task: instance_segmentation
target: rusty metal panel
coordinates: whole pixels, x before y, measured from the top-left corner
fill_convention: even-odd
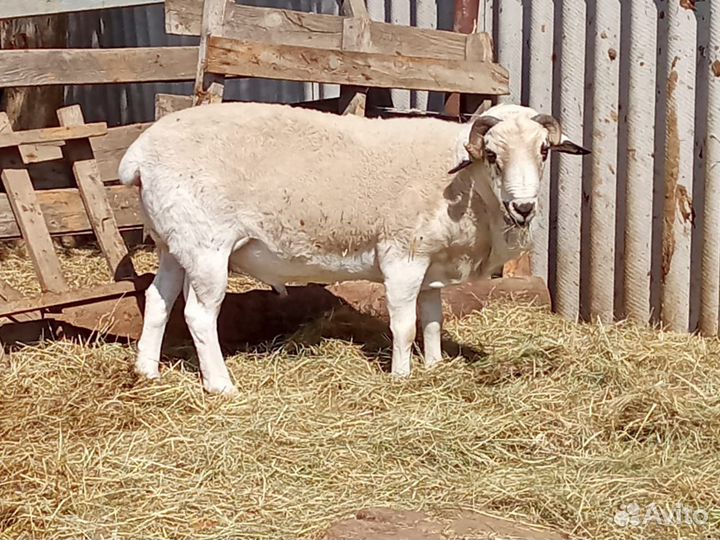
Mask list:
[[[665,200],[663,219],[663,249],[662,272],[664,278],[662,296],[662,320],[673,331],[687,331],[689,327],[692,215],[693,168],[694,156],[694,122],[696,47],[696,23],[695,14],[688,3],[668,1],[665,14],[667,38],[666,78],[665,82],[666,120],[664,178]]]

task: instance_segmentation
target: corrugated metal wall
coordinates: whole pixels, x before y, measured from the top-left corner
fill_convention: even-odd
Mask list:
[[[713,0],[558,0],[552,1],[482,0],[481,28],[493,34],[500,63],[509,69],[512,93],[506,100],[520,102],[557,115],[569,136],[594,150],[584,161],[572,156],[555,157],[545,183],[540,207],[541,213],[534,227],[536,246],[533,256],[534,272],[548,279],[558,312],[570,317],[629,317],[637,320],[660,319],[677,331],[700,328],[710,334],[717,333],[720,296],[720,115],[720,2]],[[691,219],[689,201],[696,214]]]
[[[167,35],[164,30],[164,17],[163,4],[149,6],[113,9],[96,12],[77,13],[70,16],[70,47],[89,47],[176,46],[197,44],[199,38]],[[154,118],[154,97],[157,92],[191,94],[192,82],[180,83],[152,83],[81,86],[67,88],[67,102],[81,104],[89,121],[107,121],[110,126],[149,121]],[[452,30],[454,2],[450,0],[367,0],[369,14],[374,20]],[[275,102],[292,102],[333,97],[339,95],[339,87],[332,85],[262,80],[231,80],[226,87],[227,99]],[[338,2],[334,0],[241,0],[242,4],[321,13],[338,14]],[[395,106],[426,108],[428,100],[427,92],[393,91]]]

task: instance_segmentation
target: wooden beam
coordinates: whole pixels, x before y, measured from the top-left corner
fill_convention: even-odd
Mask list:
[[[118,179],[118,168],[120,160],[132,142],[146,129],[152,124],[150,123],[140,123],[108,129],[108,133],[104,136],[90,139],[90,142],[97,161],[101,176],[104,182],[114,181]]]
[[[54,236],[93,233],[92,228],[87,216],[79,191],[74,188],[35,190],[37,202],[46,222],[49,233]],[[136,188],[121,186],[110,186],[105,188],[106,195],[118,226],[122,229],[140,228],[143,222]],[[0,193],[0,241],[22,238],[21,232],[16,222],[8,197],[4,193]]]
[[[194,80],[198,47],[150,47],[143,48],[6,50],[0,51],[0,88],[7,87],[46,85],[93,84],[129,82]]]
[[[84,206],[96,238],[105,258],[112,276],[116,279],[132,277],[135,273],[132,262],[128,255],[128,250],[121,236],[111,207],[106,195],[97,164],[93,156],[89,141],[85,140],[68,141],[64,152],[68,160],[73,163],[73,171]],[[85,125],[82,111],[79,105],[73,105],[58,110],[57,115],[61,125],[65,127]]]
[[[230,0],[204,0],[201,27],[201,32],[195,80],[193,91],[193,105],[222,102],[224,90],[224,75],[220,75],[209,70],[207,65],[208,43],[211,35],[221,35],[224,22],[226,9]]]
[[[343,4],[343,13],[349,16],[343,21],[342,50],[361,52],[371,50],[371,38],[369,28],[370,20],[363,0],[346,0]],[[368,87],[347,86],[343,85],[340,90],[340,114],[353,114],[361,116],[365,116]]]
[[[504,94],[508,92],[508,74],[504,68],[496,64],[451,60],[439,61],[435,59],[349,52],[241,41],[212,37],[209,39],[208,70],[217,73],[232,75],[286,80],[421,90],[492,94]]]
[[[145,290],[151,284],[154,274],[144,274],[130,281],[122,281],[90,288],[86,288],[58,293],[49,292],[37,297],[15,300],[0,305],[0,317],[6,317],[37,310],[59,307],[119,297]]]
[[[56,127],[14,132],[6,132],[0,133],[0,148],[4,148],[28,144],[55,142],[86,138],[104,135],[107,133],[107,126],[105,122],[100,122],[78,126]]]
[[[256,7],[234,4],[228,8],[223,29],[223,36],[252,41],[340,50],[342,41],[343,16],[306,13],[289,10]],[[465,59],[465,36],[454,32],[396,25],[388,23],[372,22],[369,27],[372,44],[371,52],[385,54],[459,60]],[[166,33],[200,36],[203,0],[165,0]]]
[[[193,99],[191,96],[157,93],[155,97],[155,120],[157,120],[168,114],[191,107]]]
[[[2,180],[8,199],[34,265],[37,276],[43,291],[61,292],[67,288],[44,218],[29,176],[26,170],[16,169],[4,169],[1,174]]]
[[[24,0],[20,1],[12,0],[0,0],[0,20],[34,16],[105,9],[163,3],[163,0]]]

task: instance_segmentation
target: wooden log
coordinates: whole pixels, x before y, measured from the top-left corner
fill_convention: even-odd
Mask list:
[[[239,39],[287,45],[294,45],[337,50],[341,49],[344,16],[324,15],[287,10],[233,4],[228,9],[223,30],[223,36]],[[465,60],[465,37],[454,32],[396,25],[387,23],[371,22],[369,28],[372,45],[370,52],[383,54],[457,60]],[[200,36],[203,0],[166,0],[166,33]]]
[[[35,86],[77,84],[95,84],[129,82],[162,81],[179,81],[194,79],[198,55],[198,47],[147,47],[142,48],[78,49],[0,50],[0,87]]]
[[[416,90],[449,91],[472,93],[503,94],[508,89],[508,75],[504,68],[496,64],[452,60],[440,61],[428,58],[408,57],[338,51],[240,41],[222,38],[211,37],[209,41],[208,62],[208,71],[230,75],[336,84],[364,85],[387,88],[400,88]]]
[[[0,148],[12,147],[24,144],[32,144],[39,143],[56,142],[100,136],[107,134],[107,124],[103,122],[94,123],[77,126],[43,128],[16,132],[4,132],[0,133]]]
[[[89,141],[85,140],[67,141],[64,152],[68,160],[73,163],[73,172],[85,209],[99,245],[108,265],[111,274],[116,280],[131,277],[135,274],[132,261],[129,257],[127,248],[121,236],[111,207],[106,195],[97,164],[93,156]],[[67,127],[84,125],[84,118],[79,104],[57,110],[57,113],[61,126]]]
[[[87,216],[79,191],[75,188],[35,190],[35,196],[45,220],[49,233],[54,236],[87,234],[93,232],[92,228]],[[105,192],[119,229],[134,229],[142,227],[142,219],[137,192],[136,188],[121,186],[107,186]],[[16,222],[8,197],[4,193],[0,193],[0,241],[22,238],[21,232]]]
[[[67,287],[45,222],[29,176],[26,170],[4,169],[1,174],[7,197],[30,254],[42,290],[57,293],[64,291]]]

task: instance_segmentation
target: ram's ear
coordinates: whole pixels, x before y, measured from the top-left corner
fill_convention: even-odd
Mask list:
[[[484,144],[484,138],[489,130],[501,121],[501,120],[495,117],[487,115],[484,115],[479,117],[475,120],[471,129],[468,142],[465,147],[472,160],[480,160],[483,158]]]
[[[573,142],[563,135],[560,142],[555,145],[551,145],[551,150],[555,152],[564,153],[574,155],[587,155],[591,153],[591,151]]]
[[[559,121],[552,116],[547,114],[538,114],[531,119],[543,126],[548,132],[550,145],[553,146],[561,143],[562,135],[562,129]]]

